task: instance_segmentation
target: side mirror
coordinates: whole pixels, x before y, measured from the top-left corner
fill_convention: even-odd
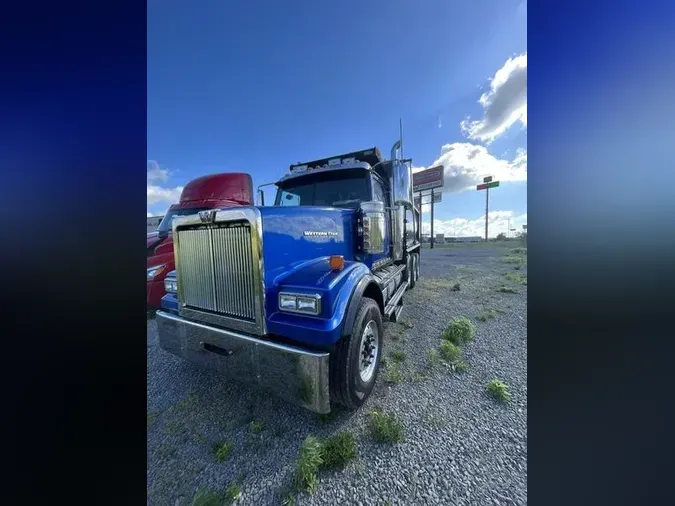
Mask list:
[[[258,189],[257,192],[257,205],[261,206],[265,206],[264,192],[262,189]]]
[[[394,206],[403,206],[407,209],[411,209],[413,206],[412,189],[412,169],[410,165],[400,160],[393,160],[392,175]]]

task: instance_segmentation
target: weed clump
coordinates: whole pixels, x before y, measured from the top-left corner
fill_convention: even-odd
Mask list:
[[[462,316],[462,317],[453,318],[447,328],[443,332],[441,337],[445,340],[457,345],[461,345],[474,339],[475,335],[475,325],[467,318]]]
[[[440,357],[447,362],[451,363],[455,362],[461,358],[462,351],[458,346],[453,343],[449,341],[443,341],[439,347]]]
[[[369,412],[371,432],[373,437],[376,442],[383,443],[390,443],[392,444],[401,442],[405,439],[404,428],[402,424],[393,413],[386,413],[378,411],[373,411]]]
[[[331,469],[342,468],[350,461],[356,458],[358,453],[356,440],[354,434],[350,432],[341,432],[323,441],[313,436],[308,436],[304,441],[300,449],[300,453],[296,464],[295,481],[298,487],[312,493],[316,490],[319,480],[318,474],[321,469]]]
[[[510,398],[510,394],[508,390],[508,386],[502,381],[497,379],[492,379],[494,380],[489,381],[486,389],[488,394],[492,397],[498,400],[503,402],[507,402]]]
[[[231,441],[215,443],[212,448],[212,451],[217,462],[221,463],[227,460],[230,454],[233,445]]]

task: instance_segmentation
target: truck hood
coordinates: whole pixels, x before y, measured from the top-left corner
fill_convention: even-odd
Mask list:
[[[299,271],[309,267],[319,258],[324,258],[331,255],[343,255],[346,261],[354,260],[354,242],[355,210],[324,207],[305,206],[299,207],[275,207],[260,207],[262,221],[265,282],[268,287],[277,285]]]
[[[173,259],[173,245],[172,234],[170,233],[166,236],[161,236],[161,238],[157,232],[147,233],[147,267],[149,268],[169,261]]]

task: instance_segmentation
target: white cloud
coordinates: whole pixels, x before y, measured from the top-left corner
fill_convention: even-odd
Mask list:
[[[160,182],[165,182],[169,178],[170,172],[168,169],[162,169],[156,161],[152,160],[147,160],[147,182],[155,181]]]
[[[489,143],[507,130],[519,120],[525,128],[527,124],[527,53],[508,59],[504,65],[498,70],[490,81],[490,89],[481,95],[478,101],[483,108],[484,114],[483,119],[476,121],[470,121],[469,118],[461,122],[461,129],[469,138]]]
[[[161,203],[168,204],[173,204],[178,202],[181,193],[184,187],[180,186],[173,188],[166,188],[154,185],[147,185],[147,204],[152,205]]]
[[[178,203],[183,187],[179,186],[171,188],[160,186],[158,183],[166,182],[172,173],[167,169],[162,169],[156,161],[152,160],[147,160],[147,205],[150,206],[158,204],[168,205]],[[147,211],[148,216],[154,216],[158,214]]]
[[[468,143],[454,143],[443,145],[439,158],[431,166],[442,164],[444,168],[444,181],[443,192],[456,192],[475,188],[475,185],[482,183],[484,176],[489,175],[500,182],[521,181],[527,180],[527,151],[523,147],[517,150],[515,158],[511,161],[494,157],[484,146]],[[414,167],[413,172],[422,170],[426,167]]]
[[[472,236],[484,237],[485,233],[485,214],[480,217],[473,219],[457,218],[446,220],[434,219],[434,234],[442,233],[449,237],[474,237]],[[527,213],[517,216],[511,211],[490,211],[488,214],[488,237],[495,237],[500,233],[507,234],[509,226],[509,218],[511,228],[515,228],[516,232],[510,233],[522,232],[522,225],[527,223]],[[430,221],[423,221],[422,226],[422,233],[426,234],[430,234]]]

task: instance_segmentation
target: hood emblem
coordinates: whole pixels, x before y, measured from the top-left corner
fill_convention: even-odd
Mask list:
[[[204,223],[211,223],[215,221],[216,211],[216,209],[210,209],[208,210],[200,211],[198,214],[201,222]]]
[[[199,219],[200,219],[202,223],[213,223],[216,219],[216,210],[214,209],[208,209],[205,211],[199,211]]]
[[[317,237],[337,237],[338,233],[337,232],[317,231],[304,231],[303,234],[304,236]]]

